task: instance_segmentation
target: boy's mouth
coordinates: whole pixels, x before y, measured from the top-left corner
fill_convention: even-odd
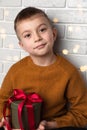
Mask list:
[[[40,49],[45,47],[46,43],[38,45],[33,49]]]

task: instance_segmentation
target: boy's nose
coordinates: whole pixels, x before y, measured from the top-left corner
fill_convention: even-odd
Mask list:
[[[38,42],[38,41],[42,40],[42,39],[39,33],[34,33],[34,42]]]

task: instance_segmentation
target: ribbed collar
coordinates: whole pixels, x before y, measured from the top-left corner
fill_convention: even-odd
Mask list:
[[[30,56],[28,56],[28,63],[31,67],[33,69],[45,70],[48,69],[46,70],[51,69],[52,69],[56,67],[57,67],[61,60],[61,58],[58,54],[56,57],[56,61],[54,63],[47,66],[41,66],[34,64]]]

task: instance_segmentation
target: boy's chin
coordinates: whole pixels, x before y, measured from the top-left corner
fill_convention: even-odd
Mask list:
[[[44,57],[48,55],[48,53],[37,53],[39,54],[35,54],[32,56],[39,57]]]

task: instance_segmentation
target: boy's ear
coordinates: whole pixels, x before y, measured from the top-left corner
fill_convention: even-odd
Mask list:
[[[56,40],[58,33],[56,28],[53,28],[53,32],[54,42]]]
[[[23,50],[23,46],[22,42],[19,41],[19,45]]]

